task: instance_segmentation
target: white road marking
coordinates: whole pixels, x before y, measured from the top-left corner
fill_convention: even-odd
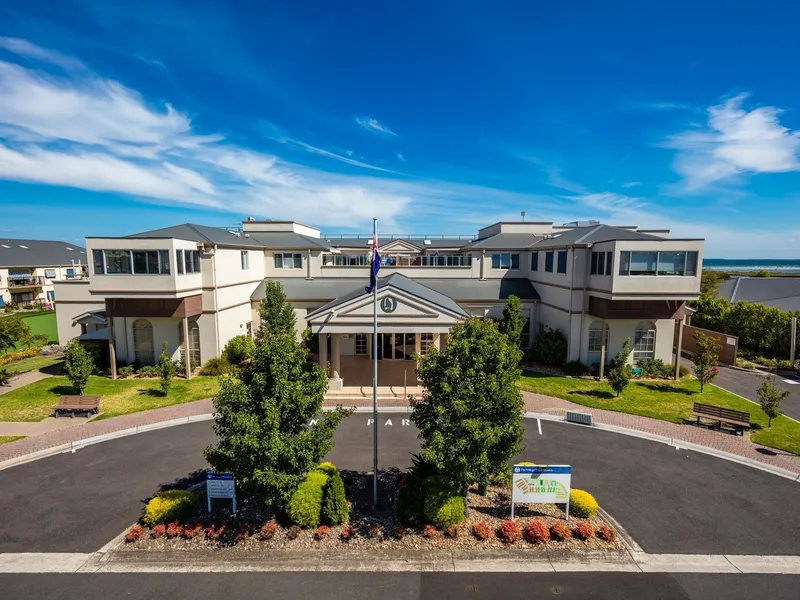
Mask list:
[[[537,421],[538,431],[539,435],[542,435],[541,419],[538,419],[537,417]]]
[[[799,385],[800,383],[800,381],[787,379],[782,379],[783,382],[792,385]]]

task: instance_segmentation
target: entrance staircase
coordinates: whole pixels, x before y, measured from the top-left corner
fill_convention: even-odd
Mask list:
[[[347,386],[340,390],[329,390],[325,395],[325,405],[359,406],[372,406],[373,396],[373,390],[371,386]],[[422,395],[423,388],[418,386],[379,386],[377,395],[378,405],[382,407],[403,407],[408,405],[407,396],[412,395],[419,399]]]

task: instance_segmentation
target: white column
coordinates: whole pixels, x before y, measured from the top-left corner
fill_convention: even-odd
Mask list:
[[[328,369],[327,334],[321,333],[318,334],[319,340],[319,361],[320,365],[325,372],[327,377],[328,373]]]
[[[480,279],[482,280],[486,278],[485,275],[486,254],[486,250],[484,249],[483,248],[481,256],[480,271]]]
[[[343,386],[343,382],[340,373],[341,367],[340,362],[341,350],[341,334],[335,332],[331,337],[331,373],[329,383],[329,389],[341,389]]]

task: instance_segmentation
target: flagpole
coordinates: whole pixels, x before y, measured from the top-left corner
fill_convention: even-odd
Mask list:
[[[377,506],[378,502],[378,410],[377,397],[378,375],[378,332],[377,273],[373,290],[373,470],[374,474],[373,481],[373,495],[374,505]],[[378,243],[377,232],[377,218],[373,218],[373,252],[377,252]]]

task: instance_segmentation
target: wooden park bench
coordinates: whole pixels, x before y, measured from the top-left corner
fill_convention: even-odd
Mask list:
[[[69,414],[70,417],[74,417],[76,413],[81,413],[87,416],[98,413],[99,409],[100,396],[94,395],[65,395],[59,397],[59,403],[54,409],[56,418],[63,415]]]
[[[723,423],[733,426],[736,431],[742,436],[745,429],[750,429],[750,413],[716,406],[699,403],[694,403],[693,414],[696,418],[699,425],[701,418],[716,421],[719,428],[721,428]]]

